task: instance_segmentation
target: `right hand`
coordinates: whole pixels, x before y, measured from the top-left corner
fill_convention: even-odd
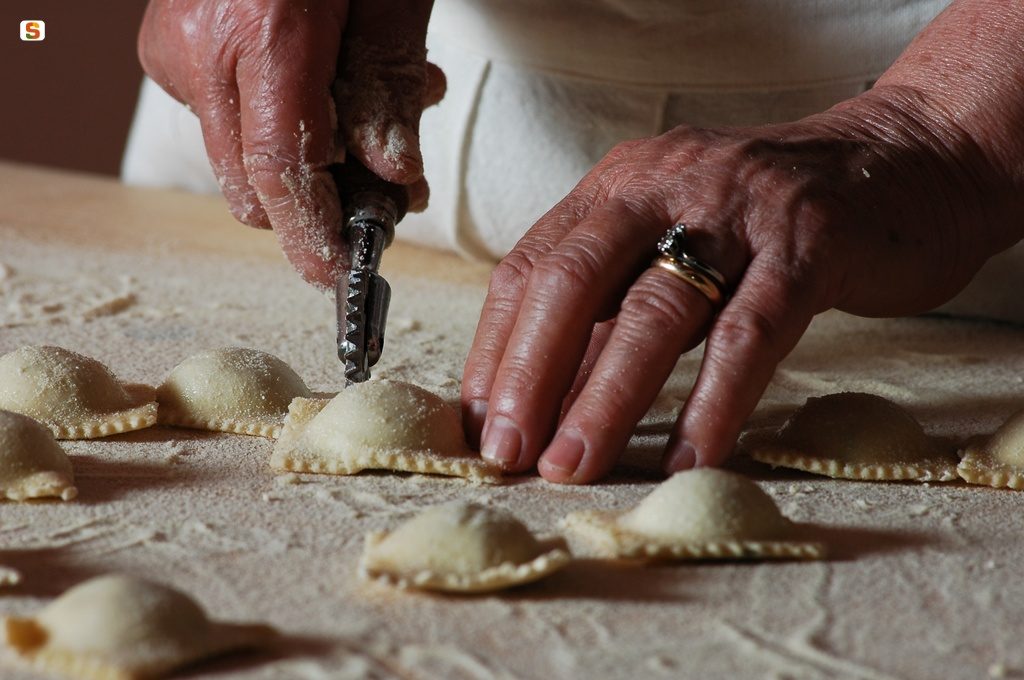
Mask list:
[[[433,0],[231,0],[151,0],[139,36],[139,58],[151,78],[200,117],[208,157],[234,217],[253,227],[273,229],[287,258],[308,282],[331,289],[348,258],[339,233],[342,210],[329,166],[351,152],[379,177],[409,187],[411,210],[424,208],[428,195],[419,147],[418,127],[422,109],[440,100],[445,86],[443,73],[425,60],[425,35]]]
[[[656,137],[620,144],[528,232],[495,270],[463,376],[462,397],[468,440],[481,439],[481,455],[515,474],[535,467],[548,481],[588,484],[610,473],[682,354],[706,340],[700,371],[674,426],[665,451],[664,471],[719,465],[726,459],[782,359],[792,350],[816,314],[832,307],[863,316],[898,316],[930,310],[962,289],[987,258],[1020,238],[1023,206],[1007,189],[1006,175],[936,106],[902,87],[879,87],[797,122],[751,128],[703,129],[681,126]],[[651,263],[659,238],[677,223],[689,224],[686,246],[692,256],[720,272],[734,293],[720,308],[710,296]]]

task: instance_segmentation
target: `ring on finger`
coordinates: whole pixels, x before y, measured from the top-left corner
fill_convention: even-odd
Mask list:
[[[721,309],[728,296],[728,291],[725,277],[715,269],[686,252],[685,246],[686,234],[686,224],[679,223],[670,228],[658,243],[659,254],[652,263],[653,266],[663,269],[696,289],[705,296],[717,311]]]

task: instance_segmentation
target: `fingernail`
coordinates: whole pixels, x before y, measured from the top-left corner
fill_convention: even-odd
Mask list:
[[[484,438],[481,448],[481,457],[502,465],[512,465],[518,460],[522,446],[522,437],[514,422],[505,416],[497,415],[488,421]]]
[[[467,403],[463,409],[463,418],[464,430],[467,441],[472,448],[479,448],[484,423],[486,418],[488,404],[486,400],[480,399],[475,399]]]
[[[583,458],[586,450],[586,444],[579,435],[573,432],[569,431],[557,435],[544,454],[541,460],[542,465],[567,476],[574,474]]]
[[[665,465],[665,473],[670,474],[685,470],[692,469],[696,464],[696,452],[693,446],[686,442],[682,442],[678,444]]]
[[[399,123],[394,123],[388,129],[385,136],[386,144],[384,151],[385,159],[395,164],[401,172],[416,175],[422,174],[422,160],[419,153],[419,137],[408,127]]]

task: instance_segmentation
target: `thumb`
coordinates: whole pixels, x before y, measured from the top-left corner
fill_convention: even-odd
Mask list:
[[[395,183],[409,185],[423,178],[423,164],[419,144],[419,122],[425,103],[430,99],[428,91],[431,80],[426,59],[425,38],[432,4],[431,0],[365,0],[352,3],[338,63],[337,80],[333,89],[338,116],[340,142],[368,168],[381,177]]]

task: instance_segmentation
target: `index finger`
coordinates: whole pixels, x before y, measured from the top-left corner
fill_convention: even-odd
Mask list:
[[[656,217],[617,198],[597,208],[534,267],[523,294],[520,309],[493,380],[480,455],[516,473],[533,466],[554,429],[561,406],[574,381],[601,310],[614,298],[650,250],[655,236]]]
[[[516,322],[526,287],[535,262],[550,253],[558,244],[589,212],[596,201],[595,192],[580,185],[539,220],[492,272],[487,294],[463,374],[461,401],[466,435],[471,445],[478,446],[488,408],[489,399],[494,379]]]
[[[341,207],[335,183],[327,168],[335,156],[333,103],[330,96],[341,32],[340,19],[317,2],[303,8],[294,3],[273,3],[271,11],[261,19],[258,41],[242,50],[236,69],[241,103],[241,128],[243,159],[248,177],[289,261],[309,283],[332,289],[339,271],[346,265],[340,232]],[[323,22],[335,22],[337,30],[326,30]]]

